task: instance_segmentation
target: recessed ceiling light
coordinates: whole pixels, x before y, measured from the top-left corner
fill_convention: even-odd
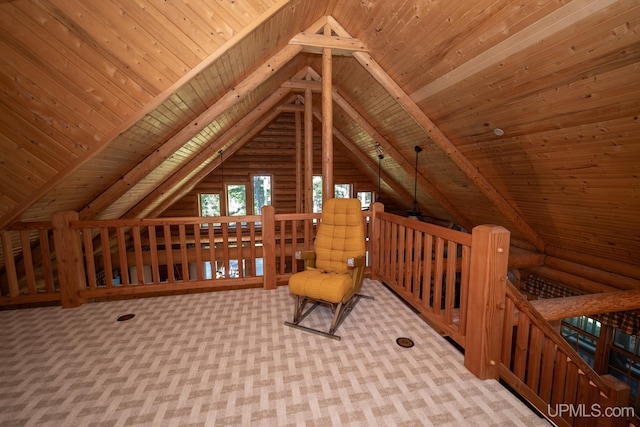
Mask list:
[[[500,128],[495,128],[493,131],[495,135],[499,136],[503,136],[504,135],[504,131]]]

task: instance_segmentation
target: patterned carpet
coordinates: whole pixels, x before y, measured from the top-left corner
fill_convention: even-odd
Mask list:
[[[495,381],[479,381],[464,368],[462,355],[379,283],[366,280],[363,291],[376,300],[362,299],[337,332],[343,341],[336,341],[282,325],[291,317],[293,300],[284,286],[274,291],[255,289],[86,304],[76,310],[52,307],[0,312],[0,426],[252,426],[429,426],[538,426],[548,425]],[[304,323],[329,325],[330,310],[320,307]],[[400,336],[413,338],[415,347],[401,348],[394,341]],[[135,312],[133,320],[117,322],[119,316]]]

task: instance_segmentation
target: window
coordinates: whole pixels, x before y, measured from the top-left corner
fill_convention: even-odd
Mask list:
[[[227,215],[232,216],[242,216],[247,215],[247,207],[246,186],[243,184],[229,184],[226,186],[227,194],[227,208],[228,210]],[[229,223],[229,226],[235,227],[236,223]],[[246,227],[246,221],[241,225]]]
[[[586,316],[582,316],[562,320],[561,333],[567,342],[571,344],[581,357],[600,374],[608,373],[630,386],[630,405],[635,407],[636,413],[640,412],[640,338],[636,336],[627,334]]]
[[[361,202],[362,207],[364,210],[368,209],[371,204],[373,200],[373,193],[370,191],[366,192],[357,192],[357,197]]]
[[[220,194],[202,193],[200,196],[200,216],[221,216]]]
[[[214,193],[200,193],[199,206],[200,216],[205,217],[214,217],[221,216],[221,203],[220,194]],[[207,228],[209,224],[205,223],[200,225],[203,228]],[[213,225],[220,225],[217,223]]]
[[[252,177],[253,185],[253,210],[255,215],[260,215],[263,206],[267,206],[272,204],[272,199],[271,176],[265,175],[256,175]]]
[[[337,198],[350,198],[351,196],[351,185],[349,184],[335,184],[334,187],[334,197]]]
[[[600,322],[585,316],[581,316],[563,320],[561,328],[561,333],[567,342],[571,344],[581,357],[593,367],[594,367],[596,348],[600,332],[602,326]]]
[[[318,213],[322,212],[322,176],[313,176],[312,184],[313,198],[313,213]]]
[[[607,369],[608,373],[628,384],[630,388],[630,399],[633,406],[640,411],[640,398],[639,394],[640,372],[640,338],[633,335],[629,335],[617,330],[615,330],[611,347],[609,353],[608,367]]]
[[[246,186],[242,184],[227,184],[227,196],[228,216],[242,216],[247,214],[246,191]]]

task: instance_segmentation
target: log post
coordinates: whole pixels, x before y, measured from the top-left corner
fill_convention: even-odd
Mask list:
[[[370,236],[369,234],[371,252],[370,257],[370,274],[372,280],[379,280],[379,274],[380,263],[379,259],[381,250],[380,246],[381,236],[380,223],[378,218],[378,214],[384,211],[384,205],[380,202],[375,202],[370,205],[371,214],[370,217]]]
[[[323,202],[328,199],[334,197],[333,154],[333,127],[332,82],[332,52],[330,48],[324,48],[322,56],[322,153],[322,166],[323,194],[322,198]],[[325,27],[325,35],[331,36],[331,29],[328,23]]]
[[[626,427],[630,425],[628,419],[633,413],[633,407],[629,406],[630,386],[610,374],[601,375],[601,379],[610,387],[610,391],[609,395],[603,398],[600,409],[602,415],[605,415],[605,413],[611,411],[616,417],[608,417],[604,416],[598,419],[598,426]],[[624,411],[631,412],[625,415]],[[605,408],[612,408],[608,410]]]
[[[275,208],[272,206],[264,206],[262,209],[262,233],[263,255],[263,289],[270,290],[276,289],[276,244],[275,239],[276,235],[275,230]]]
[[[468,311],[466,331],[465,367],[480,379],[499,379],[499,369],[504,315],[509,249],[509,231],[502,227],[493,225],[482,225],[474,228],[472,234],[470,279]]]
[[[296,205],[295,212],[299,213],[303,212],[303,185],[300,178],[303,176],[302,149],[303,145],[302,134],[302,120],[300,112],[297,110],[294,114],[295,128],[295,145],[296,167]]]
[[[70,227],[70,222],[79,220],[79,214],[73,211],[57,212],[52,217],[55,254],[57,262],[57,266],[60,289],[62,308],[69,308],[81,306],[85,301],[79,297],[79,291],[86,288],[86,282],[82,251],[80,232]]]
[[[313,213],[313,104],[312,106],[313,98],[311,89],[307,89],[305,92],[304,129],[304,213]]]

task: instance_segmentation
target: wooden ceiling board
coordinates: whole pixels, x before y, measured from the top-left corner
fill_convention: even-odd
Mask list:
[[[574,26],[550,36],[540,43],[510,56],[506,60],[472,76],[430,97],[420,104],[437,122],[441,122],[455,139],[469,135],[463,124],[492,117],[506,111],[511,102],[518,102],[525,97],[535,97],[538,92],[550,91],[593,76],[616,69],[630,63],[638,63],[638,21],[640,14],[637,7],[630,10],[622,4],[615,9],[602,13],[607,19],[602,18],[599,14],[580,22]],[[430,104],[438,107],[429,108]]]
[[[205,128],[154,169],[150,174],[126,192],[127,198],[123,197],[110,205],[108,210],[100,214],[100,218],[120,217],[130,210],[137,202],[152,192],[159,182],[163,182],[183,164],[199,154],[207,145],[213,143],[223,131],[229,128],[250,112],[265,98],[281,85],[287,78],[301,68],[306,61],[302,58],[292,61],[267,79],[264,83],[248,96],[244,97],[234,106],[218,117],[215,122]],[[250,129],[245,129],[242,133],[230,141],[225,147],[232,145],[238,140],[243,138],[245,133],[250,132]],[[223,147],[223,152],[227,149]]]
[[[410,97],[444,135],[431,139],[422,127],[429,121],[409,115],[399,93],[390,93],[351,56],[334,57],[333,80],[336,89],[371,128],[403,157],[400,164],[385,156],[383,167],[395,184],[413,194],[413,146],[421,145],[419,202],[435,216],[450,217],[441,204],[454,206],[469,224],[497,223],[510,229],[516,238],[527,225],[541,237],[538,243],[634,264],[640,251],[638,192],[640,92],[640,5],[631,0],[480,0],[476,2],[403,0],[358,2],[297,0],[203,1],[111,0],[94,5],[78,0],[0,3],[0,163],[4,169],[0,183],[11,188],[0,190],[0,214],[11,219],[23,208],[22,219],[49,219],[53,211],[81,209],[131,175],[130,187],[109,202],[100,217],[117,217],[123,215],[218,138],[238,123],[308,63],[321,74],[321,57],[303,52],[206,124],[199,133],[185,138],[170,154],[154,155],[209,107],[242,84],[243,79],[264,68],[297,32],[303,31],[324,15],[330,15],[367,46],[374,62]],[[376,139],[346,111],[335,107],[334,126],[360,159],[377,164]],[[249,126],[224,144],[230,155],[255,129]],[[188,183],[212,162],[208,160],[188,173],[182,171],[179,180]],[[147,175],[134,174],[140,161],[154,157]],[[159,196],[151,202],[154,212],[164,208],[172,198]],[[505,137],[493,135],[494,127],[504,128]],[[314,107],[320,107],[320,96],[314,96]],[[431,185],[439,194],[427,195]],[[270,142],[269,130],[260,137]],[[395,186],[382,185],[390,194]]]
[[[59,2],[62,4],[22,5],[18,1],[15,5],[1,5],[13,13],[2,16],[20,16],[25,28],[36,28],[38,37],[25,37],[21,40],[9,39],[14,42],[10,49],[31,54],[31,61],[58,72],[67,87],[66,92],[60,91],[49,94],[50,105],[62,104],[53,111],[55,117],[66,108],[73,107],[67,116],[58,121],[69,125],[66,134],[77,133],[72,139],[85,151],[78,154],[86,158],[87,150],[91,150],[107,132],[111,132],[133,110],[139,110],[143,102],[151,100],[185,73],[191,64],[187,60],[184,64],[181,59],[189,57],[196,66],[195,56],[187,53],[183,46],[189,40],[194,44],[190,36],[178,36],[179,42],[169,38],[157,38],[153,35],[167,30],[157,19],[161,14],[156,7],[162,7],[162,1],[153,5],[133,2],[110,3],[103,9],[89,8],[78,2]],[[193,50],[198,57],[209,56],[232,36],[243,31],[247,24],[256,19],[243,9],[243,18],[231,28],[229,36],[225,38],[209,24],[200,23],[200,37],[206,38],[214,34],[218,42],[208,43],[210,51],[203,51],[201,42]],[[47,94],[62,85],[39,73],[36,66],[25,64],[30,76],[40,77],[40,81],[30,81],[30,87],[46,89]],[[217,15],[204,3],[189,4],[187,14],[192,17],[194,8],[207,7],[208,12],[194,15],[208,15],[210,20]],[[277,2],[255,2],[257,10],[264,10]],[[181,31],[193,34],[192,28],[183,20],[180,24]],[[101,121],[100,114],[113,110],[121,116],[110,115]],[[234,9],[231,2],[212,9],[219,12],[222,7]],[[52,40],[50,49],[41,48],[48,43],[36,43],[42,40]],[[6,17],[0,30],[13,25]],[[39,101],[45,94],[36,93],[32,98]],[[66,101],[74,94],[81,99],[71,102]],[[182,95],[190,100],[195,100],[194,93]],[[26,29],[22,31],[9,31],[18,35],[28,33]],[[76,69],[83,70],[73,82]],[[136,105],[131,105],[131,99],[142,100]],[[134,7],[139,8],[128,13],[126,9]],[[165,85],[158,83],[158,77],[164,80]],[[32,43],[23,48],[19,43]],[[103,88],[108,80],[110,85],[108,89]],[[120,175],[121,171],[114,171],[114,176]],[[231,24],[224,22],[227,29]],[[103,123],[103,128],[95,128]],[[48,54],[42,58],[36,56]]]

